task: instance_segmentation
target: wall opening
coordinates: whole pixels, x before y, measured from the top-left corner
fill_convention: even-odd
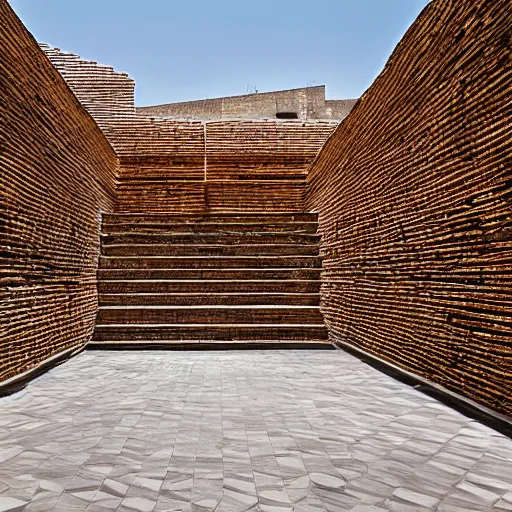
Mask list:
[[[276,118],[279,119],[298,119],[298,114],[295,112],[277,112],[276,114]]]

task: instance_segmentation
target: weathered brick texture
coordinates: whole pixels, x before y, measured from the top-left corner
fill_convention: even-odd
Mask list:
[[[118,211],[175,212],[217,211],[235,210],[242,211],[303,211],[306,171],[323,143],[337,125],[331,122],[233,121],[206,122],[198,121],[180,121],[136,117],[111,123],[108,135],[119,155],[121,168],[118,195]]]
[[[307,168],[336,125],[328,122],[230,121],[206,123],[206,199],[209,209],[227,210],[286,211],[304,211],[304,197]]]
[[[117,159],[107,140],[5,1],[0,0],[0,334],[0,380],[5,380],[68,348],[82,345],[92,335],[97,307],[96,272],[99,249],[100,210],[110,210],[113,206]]]
[[[336,121],[227,120],[223,121],[185,121],[136,115],[134,104],[134,81],[125,74],[117,72],[111,67],[82,59],[76,55],[63,52],[47,45],[41,46],[86,109],[91,113],[118,154],[121,166],[118,193],[118,211],[185,212],[229,210],[276,211],[302,211],[304,207],[305,179],[307,168],[336,125]],[[312,96],[324,102],[324,87],[304,89]],[[270,94],[255,95],[260,99],[275,98]]]
[[[116,71],[113,67],[86,60],[75,54],[65,52],[46,44],[39,44],[55,67],[61,74],[87,111],[91,114],[101,128],[107,131],[110,123],[115,120],[126,117],[132,117],[135,113],[134,99],[135,81],[125,73]]]
[[[380,76],[325,145],[309,171],[307,207],[319,212],[324,260],[323,309],[332,339],[349,343],[507,414],[512,414],[512,191],[510,92],[512,88],[511,51],[511,9],[508,0],[436,0],[429,5],[405,35]]]

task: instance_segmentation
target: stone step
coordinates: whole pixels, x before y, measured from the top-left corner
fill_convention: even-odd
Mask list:
[[[172,256],[263,256],[270,255],[293,256],[318,256],[319,249],[317,244],[308,245],[300,244],[242,244],[208,245],[193,244],[189,245],[169,244],[123,244],[107,245],[103,242],[102,249],[103,255],[110,256]]]
[[[236,344],[250,345],[282,343],[284,347],[296,344],[327,344],[327,333],[320,310],[321,259],[318,253],[317,214],[223,212],[212,214],[106,214],[103,219],[102,248],[98,281],[100,307],[93,343],[99,346],[134,347],[141,346],[208,346]]]
[[[215,280],[213,279],[228,280],[268,280],[272,279],[285,280],[301,280],[310,279],[317,280],[320,278],[321,268],[300,268],[278,269],[267,268],[255,269],[201,269],[177,268],[175,269],[100,269],[98,272],[98,278],[104,280],[133,279],[137,280],[148,279],[181,279],[179,280],[191,279],[195,280],[200,279]]]
[[[86,350],[177,350],[196,351],[211,350],[275,350],[291,349],[298,350],[336,350],[335,346],[325,339],[291,340],[282,339],[276,340],[269,339],[265,340],[249,339],[227,341],[223,340],[138,340],[133,341],[125,340],[97,341],[91,341],[86,346]]]
[[[220,293],[228,292],[233,293],[239,292],[244,293],[254,292],[267,293],[319,293],[321,281],[317,280],[220,280],[151,280],[147,279],[137,280],[98,280],[98,289],[100,294],[111,293]]]
[[[317,222],[318,217],[316,213],[295,213],[285,212],[281,213],[251,212],[242,212],[231,211],[227,212],[197,213],[104,213],[102,217],[105,224],[111,224],[127,222],[132,223],[196,223],[200,222],[209,223],[248,223],[253,222],[269,224],[270,223],[309,222]]]
[[[175,233],[171,234],[153,233],[121,233],[114,235],[102,234],[101,237],[102,244],[106,246],[124,244],[159,244],[182,245],[225,245],[229,244],[236,245],[241,244],[245,245],[256,244],[266,245],[267,244],[290,244],[295,245],[300,244],[309,245],[318,243],[320,236],[313,234],[275,233],[264,233],[260,234],[244,233],[225,233],[221,234],[213,233]]]
[[[124,341],[130,341],[135,342],[140,340],[177,341],[182,342],[190,340],[199,340],[207,342],[220,341],[226,341],[231,342],[236,341],[259,340],[288,341],[327,340],[327,331],[323,324],[298,325],[294,324],[127,324],[110,324],[106,325],[97,325],[93,337],[93,341],[119,342]]]
[[[104,221],[102,225],[102,233],[112,235],[123,233],[165,233],[169,234],[186,233],[190,234],[195,233],[214,233],[218,234],[243,233],[249,234],[268,233],[294,233],[315,234],[318,226],[317,222],[274,222],[270,223],[254,222],[231,222],[215,223],[199,222],[195,223],[179,222],[171,222],[167,223],[163,222],[117,222],[113,223]]]
[[[180,305],[184,306],[205,305],[305,305],[314,306],[319,305],[320,297],[320,293],[242,293],[238,291],[233,293],[158,293],[151,292],[147,293],[104,293],[99,295],[99,302],[100,306],[129,305],[139,306],[150,305]]]
[[[321,258],[317,256],[262,256],[256,255],[254,256],[139,256],[100,256],[99,265],[100,269],[160,269],[183,268],[191,269],[252,268],[321,268]]]
[[[240,324],[319,324],[323,322],[318,306],[278,306],[274,305],[268,306],[195,306],[112,306],[100,308],[97,319],[97,325],[116,324]]]

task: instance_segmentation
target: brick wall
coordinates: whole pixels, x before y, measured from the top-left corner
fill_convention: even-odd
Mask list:
[[[71,92],[64,81],[4,0],[0,0],[0,226],[0,381],[7,379],[66,349],[83,345],[92,333],[97,308],[96,271],[99,246],[99,211],[113,209],[117,158],[98,127]]]
[[[61,74],[71,89],[102,129],[107,130],[110,123],[118,119],[132,117],[135,113],[134,98],[135,82],[125,73],[116,71],[113,67],[86,60],[75,54],[65,52],[46,44],[40,44],[40,48],[44,51],[55,67]]]
[[[510,95],[512,79],[510,35],[511,9],[508,0],[434,0],[413,24],[393,54],[382,73],[323,148],[309,172],[307,207],[319,212],[324,258],[323,309],[332,340],[342,340],[507,414],[512,414],[512,140],[510,136]]]
[[[191,122],[138,117],[133,119],[126,119],[111,126],[109,136],[120,157],[120,183],[118,193],[118,211],[141,211],[180,212],[234,210],[275,211],[303,211],[306,170],[322,145],[335,127],[336,123],[320,122],[242,121]]]
[[[213,210],[301,211],[304,206],[305,179],[306,169],[336,125],[335,121],[300,121],[262,120],[206,122],[153,118],[135,113],[133,92],[134,82],[126,74],[117,72],[112,68],[43,45],[44,50],[84,106],[96,120],[118,155],[120,163],[117,209],[121,211],[187,212]],[[305,116],[324,105],[324,86],[302,90],[305,95],[300,104]],[[275,115],[276,98],[285,101],[288,94],[270,93],[254,95],[264,102],[269,100]],[[234,116],[256,111],[244,111],[243,97],[236,98],[230,107]],[[214,114],[219,105],[216,99],[198,103],[198,108]],[[289,108],[285,102],[281,107]]]
[[[206,203],[208,208],[220,210],[293,211],[303,211],[306,174],[307,169],[322,145],[335,128],[336,124],[327,122],[233,121],[206,122],[206,168],[207,176]]]

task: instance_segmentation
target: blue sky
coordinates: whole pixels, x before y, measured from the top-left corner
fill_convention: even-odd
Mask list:
[[[136,81],[136,104],[146,105],[241,94],[256,88],[259,92],[325,84],[328,99],[357,98],[369,87],[382,68],[393,49],[422,9],[428,4],[427,0],[119,0],[7,0],[36,39],[129,73]]]

